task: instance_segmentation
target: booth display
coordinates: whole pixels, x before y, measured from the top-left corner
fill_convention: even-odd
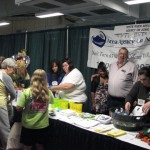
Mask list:
[[[125,134],[121,136],[115,137],[116,138],[106,135],[106,132],[102,133],[98,133],[93,130],[90,128],[83,128],[74,124],[71,123],[73,122],[65,122],[62,120],[50,119],[49,134],[49,142],[46,148],[48,150],[50,149],[53,150],[98,150],[102,149],[103,150],[122,150],[120,149],[127,150],[145,150],[149,149],[149,145],[147,143],[143,142],[135,137],[135,133]]]
[[[142,141],[139,137],[137,139],[137,133],[142,131],[140,130],[136,132],[126,131],[116,128],[112,123],[113,119],[109,116],[101,114],[96,115],[88,113],[82,112],[79,113],[77,109],[72,110],[65,106],[69,106],[69,102],[65,100],[57,99],[55,99],[55,103],[49,107],[49,118],[50,123],[49,128],[49,136],[47,137],[49,140],[48,144],[44,146],[46,150],[98,150],[102,149],[103,150],[122,150],[120,149],[127,150],[145,150],[150,149],[150,147],[147,142]],[[51,110],[55,112],[53,115]]]
[[[97,118],[106,118],[110,120],[111,117],[102,114],[96,115],[91,114],[83,112],[81,113],[75,112],[77,113],[70,113],[70,115],[64,115],[61,111],[57,112],[56,110],[56,115],[54,116],[50,116],[49,137],[49,142],[46,149],[65,150],[82,150],[84,149],[89,150],[94,149],[92,150],[97,150],[101,149],[106,150],[118,150],[122,149],[127,150],[145,150],[150,148],[150,147],[147,143],[142,141],[138,138],[136,136],[140,130],[136,132],[127,131],[117,128],[113,125],[111,121],[107,122],[100,122],[102,121]],[[64,111],[66,110],[61,110]]]

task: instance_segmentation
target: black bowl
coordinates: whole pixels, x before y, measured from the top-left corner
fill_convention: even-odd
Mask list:
[[[125,112],[124,109],[122,110],[124,111],[120,113],[116,112],[116,109],[119,110],[123,108],[111,108],[113,109],[110,109],[111,117],[112,117],[112,121],[115,127],[123,130],[130,131],[137,131],[143,129],[144,126],[147,118],[147,115],[141,116],[132,116],[128,115],[125,113],[124,112]]]

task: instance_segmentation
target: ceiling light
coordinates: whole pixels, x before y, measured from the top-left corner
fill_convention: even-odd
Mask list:
[[[125,1],[126,4],[131,5],[137,4],[146,3],[150,2],[150,0],[133,0],[129,1]]]
[[[65,15],[63,13],[57,12],[54,13],[50,12],[42,12],[44,13],[39,13],[35,14],[36,17],[41,18],[45,18],[58,16]]]
[[[1,26],[9,25],[10,23],[5,21],[1,21],[0,23],[0,27]]]

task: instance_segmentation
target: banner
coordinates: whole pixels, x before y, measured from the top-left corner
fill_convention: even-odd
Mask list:
[[[150,32],[150,24],[130,24],[130,25],[116,26],[115,25],[114,33],[116,34],[129,33],[133,32],[131,33],[135,32],[134,33],[138,32],[142,33],[140,32]]]
[[[89,44],[88,57],[87,66],[93,68],[97,68],[98,65],[102,60],[106,65],[108,69],[110,65],[113,62],[117,61],[117,56],[118,52],[121,47],[125,47],[128,49],[129,53],[129,60],[137,64],[137,67],[140,68],[144,66],[149,66],[150,64],[150,34],[149,32],[145,33],[147,32],[141,33],[143,32],[138,32],[134,33],[134,32],[122,34],[114,34],[114,30],[103,30],[92,28],[90,29],[89,40]]]

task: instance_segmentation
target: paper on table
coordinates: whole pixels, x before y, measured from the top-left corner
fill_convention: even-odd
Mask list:
[[[93,128],[94,130],[95,131],[99,133],[106,132],[112,129],[114,127],[111,125],[99,125]]]
[[[76,112],[74,110],[66,109],[67,110],[62,110],[60,113],[65,116],[69,116],[76,115]]]
[[[126,131],[120,130],[116,129],[118,130],[114,130],[107,132],[107,135],[112,137],[116,137],[126,134]]]
[[[100,123],[97,121],[88,119],[84,119],[82,120],[73,122],[75,123],[75,124],[84,128],[89,128],[97,125]]]

